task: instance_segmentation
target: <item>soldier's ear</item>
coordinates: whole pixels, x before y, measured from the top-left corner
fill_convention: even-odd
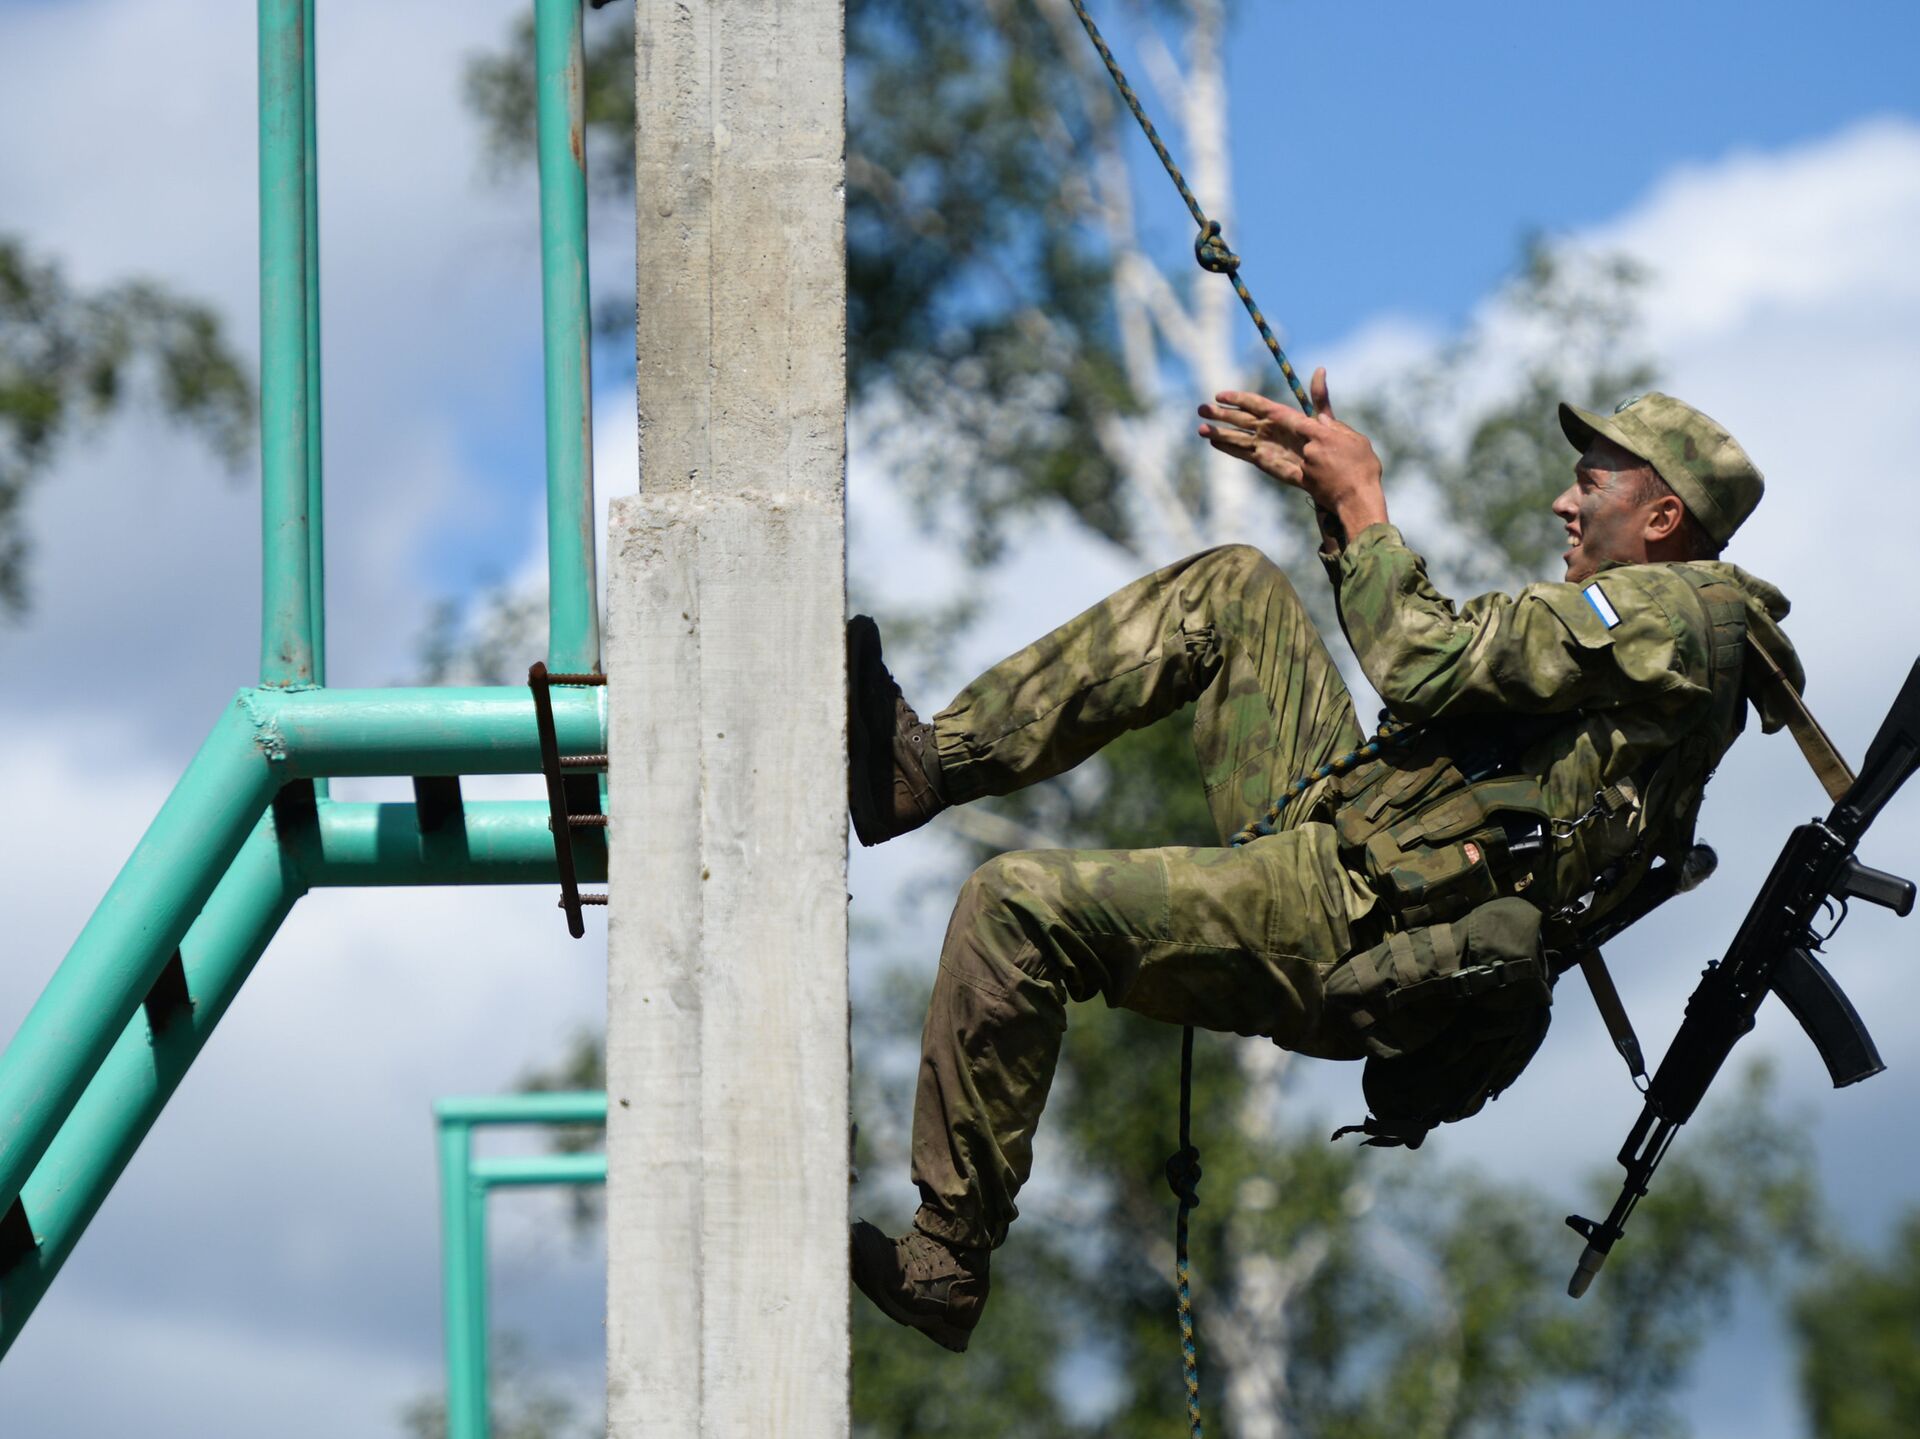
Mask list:
[[[1686,512],[1683,504],[1676,495],[1667,494],[1659,497],[1649,503],[1646,511],[1644,536],[1647,542],[1652,543],[1672,538],[1679,533],[1684,523]]]

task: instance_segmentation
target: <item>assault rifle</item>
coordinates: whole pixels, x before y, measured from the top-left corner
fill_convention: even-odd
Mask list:
[[[1680,1127],[1690,1118],[1737,1041],[1753,1028],[1757,1009],[1769,993],[1777,994],[1816,1045],[1836,1088],[1870,1078],[1885,1067],[1855,1008],[1813,953],[1838,927],[1850,899],[1862,899],[1907,916],[1915,903],[1915,883],[1861,864],[1853,853],[1876,815],[1920,765],[1920,662],[1916,662],[1867,753],[1862,769],[1825,818],[1795,828],[1723,959],[1708,965],[1686,1008],[1682,1025],[1646,1092],[1644,1109],[1617,1157],[1627,1173],[1621,1194],[1603,1223],[1572,1215],[1566,1222],[1588,1242],[1567,1289],[1574,1298],[1586,1293]],[[1824,933],[1815,932],[1814,919],[1837,903],[1836,917]]]

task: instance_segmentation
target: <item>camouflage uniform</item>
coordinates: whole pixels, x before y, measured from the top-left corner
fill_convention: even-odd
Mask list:
[[[1602,871],[1686,844],[1704,783],[1743,719],[1738,652],[1725,654],[1730,613],[1772,653],[1798,687],[1802,672],[1776,622],[1788,609],[1782,594],[1727,563],[1613,567],[1588,584],[1540,584],[1455,605],[1438,593],[1394,526],[1376,524],[1326,561],[1344,628],[1364,672],[1398,720],[1426,724],[1424,740],[1305,790],[1279,817],[1277,832],[1235,849],[1227,841],[1290,783],[1362,741],[1346,687],[1288,578],[1257,550],[1237,545],[1196,554],[1134,582],[980,676],[931,722],[948,803],[1006,793],[1068,770],[1115,737],[1195,701],[1194,745],[1221,848],[1009,852],[984,863],[964,885],[946,934],[923,1037],[912,1154],[921,1231],[959,1247],[997,1246],[1007,1236],[1060,1049],[1067,1001],[1103,1000],[1170,1023],[1269,1038],[1291,1050],[1326,1057],[1359,1058],[1360,1039],[1326,1003],[1326,979],[1335,966],[1406,922],[1365,845],[1404,816],[1431,815],[1470,778],[1445,751],[1491,732],[1508,744],[1507,769],[1530,776],[1557,838],[1537,871],[1500,882],[1548,911],[1587,895]],[[1606,419],[1563,409],[1569,438],[1622,432],[1652,458],[1653,443],[1633,425],[1711,422],[1659,395]],[[1693,445],[1659,465],[1696,513]],[[1719,429],[1708,459],[1739,479],[1751,465]],[[1722,542],[1759,497],[1755,470],[1750,492],[1709,527]],[[1638,802],[1601,813],[1595,795],[1627,780]],[[1709,472],[1712,496],[1728,488]]]

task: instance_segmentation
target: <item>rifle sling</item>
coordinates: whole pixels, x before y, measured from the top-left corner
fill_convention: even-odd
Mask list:
[[[1578,962],[1614,1046],[1626,1061],[1636,1082],[1644,1084],[1646,1073],[1641,1047],[1602,954],[1598,949],[1591,949]]]
[[[1780,702],[1785,712],[1787,726],[1803,755],[1830,798],[1837,802],[1851,789],[1855,777],[1776,660],[1749,631],[1746,636],[1748,652],[1759,660],[1757,675]]]

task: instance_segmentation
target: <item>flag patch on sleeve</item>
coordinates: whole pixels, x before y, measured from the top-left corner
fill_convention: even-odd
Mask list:
[[[1621,623],[1621,618],[1602,590],[1600,585],[1597,581],[1584,588],[1583,593],[1588,602],[1609,631]]]

